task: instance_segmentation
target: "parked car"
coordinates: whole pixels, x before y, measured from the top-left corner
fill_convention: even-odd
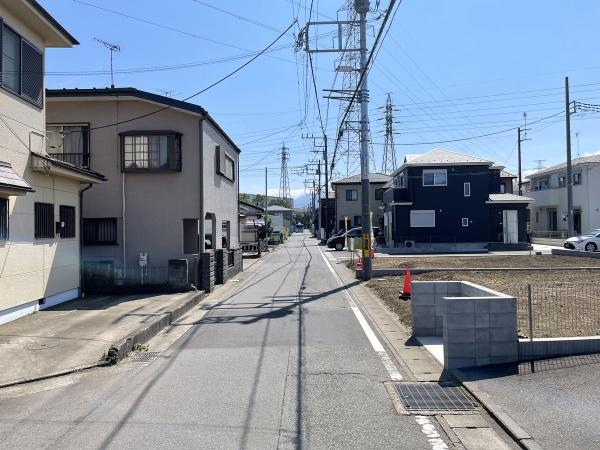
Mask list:
[[[600,249],[600,229],[595,229],[583,235],[569,238],[564,242],[564,248],[576,250],[583,250],[587,251],[594,252]]]
[[[346,233],[342,233],[338,235],[334,236],[327,240],[327,248],[333,248],[338,251],[343,250],[345,246],[346,236],[347,234],[348,239],[353,238],[362,238],[362,227],[357,227],[352,229],[351,229]],[[373,234],[375,237],[375,241],[378,245],[385,242],[382,231],[379,227],[372,227]]]

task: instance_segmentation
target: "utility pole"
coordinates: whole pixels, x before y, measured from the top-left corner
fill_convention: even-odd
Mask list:
[[[320,241],[323,238],[322,235],[321,229],[323,228],[322,217],[322,211],[323,205],[322,207],[321,190],[321,162],[322,161],[318,160],[317,174],[318,176],[318,198],[317,196],[319,203],[318,215],[319,225],[319,237]]]
[[[569,81],[568,77],[565,77],[565,101],[566,123],[566,143],[567,165],[567,207],[568,211],[567,215],[568,223],[568,231],[569,237],[574,235],[573,200],[573,182],[572,169],[571,146],[571,128],[570,124],[571,116],[571,104],[569,94]]]
[[[363,279],[367,280],[371,279],[372,273],[371,248],[370,198],[369,163],[369,141],[368,89],[366,69],[367,61],[366,25],[367,15],[370,5],[368,0],[355,0],[355,8],[359,15],[360,29],[360,68],[363,75],[362,81],[360,87],[359,99],[361,104],[360,113],[360,148],[362,199],[362,217],[361,221],[362,233]]]
[[[265,228],[266,230],[267,222],[267,218],[268,212],[267,214],[268,204],[268,198],[267,194],[268,190],[267,186],[268,184],[268,170],[266,166],[265,168],[265,205],[264,203],[265,209]]]
[[[324,135],[324,153],[325,175],[325,199],[326,197],[325,204],[325,241],[329,238],[329,189],[328,164],[328,140],[327,135]]]
[[[522,142],[521,135],[521,129],[519,126],[518,131],[518,195],[522,197],[522,163],[521,142]]]

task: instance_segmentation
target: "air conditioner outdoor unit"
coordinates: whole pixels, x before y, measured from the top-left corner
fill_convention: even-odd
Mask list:
[[[415,247],[416,242],[413,240],[407,240],[403,242],[405,243],[404,244],[405,248],[411,248]]]

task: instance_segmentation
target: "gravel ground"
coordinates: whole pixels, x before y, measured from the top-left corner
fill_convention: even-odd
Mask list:
[[[435,272],[413,275],[412,280],[417,281],[470,281],[518,298],[519,326],[521,333],[526,334],[527,326],[526,304],[527,296],[527,284],[533,284],[534,337],[579,336],[600,334],[600,273],[596,271],[582,271],[510,272],[472,271],[466,272]],[[373,278],[367,284],[404,325],[411,327],[410,301],[403,301],[398,299],[404,280],[404,276]]]
[[[535,255],[531,256],[525,255],[488,255],[486,256],[447,256],[433,257],[429,256],[405,258],[401,257],[395,257],[375,258],[373,261],[373,268],[454,268],[458,267],[479,268],[494,268],[498,267],[525,268],[556,267],[600,267],[600,258],[545,255]]]

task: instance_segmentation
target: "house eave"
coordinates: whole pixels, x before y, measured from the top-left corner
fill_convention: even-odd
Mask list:
[[[77,181],[81,183],[90,183],[94,184],[103,182],[107,180],[104,176],[98,173],[69,164],[39,153],[31,152],[31,167],[32,171],[40,173],[59,176]]]

